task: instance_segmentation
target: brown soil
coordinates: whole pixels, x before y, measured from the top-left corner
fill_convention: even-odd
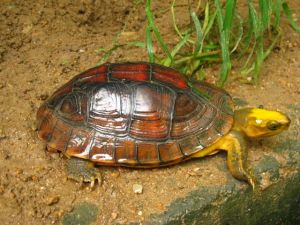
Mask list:
[[[225,185],[228,171],[221,171],[218,167],[225,165],[225,156],[221,154],[201,160],[189,162],[168,168],[148,170],[134,170],[119,168],[102,168],[104,183],[93,190],[67,179],[64,168],[66,160],[57,154],[50,155],[45,152],[45,144],[36,137],[35,117],[37,109],[47,97],[62,84],[78,73],[95,65],[100,59],[97,49],[111,47],[117,34],[120,34],[121,43],[134,40],[143,40],[146,23],[143,4],[133,5],[133,1],[104,0],[100,1],[85,0],[23,1],[2,0],[0,8],[0,154],[0,224],[60,224],[64,215],[80,202],[89,202],[95,204],[98,208],[97,224],[127,223],[131,221],[142,221],[151,214],[163,212],[172,201],[202,186],[210,186]],[[269,58],[264,66],[258,86],[242,84],[233,78],[225,87],[232,95],[247,100],[251,106],[263,105],[267,108],[278,109],[287,113],[289,104],[300,108],[300,56],[299,52],[300,44],[299,37],[289,27],[284,26],[285,35],[280,47]],[[176,40],[172,27],[169,11],[165,12],[170,3],[157,2],[153,7],[158,13],[157,22],[168,42],[174,44]],[[115,51],[109,61],[147,60],[147,52],[133,47]],[[183,6],[176,12],[181,24],[188,20],[186,7]],[[263,154],[272,154],[272,148],[267,146],[270,142],[279,140],[274,137],[264,142]],[[135,194],[132,189],[134,184],[142,184],[143,194]],[[261,153],[254,153],[250,148],[250,161],[255,160]],[[290,130],[300,125],[299,118],[296,117]],[[214,76],[219,72],[212,68],[208,76]]]

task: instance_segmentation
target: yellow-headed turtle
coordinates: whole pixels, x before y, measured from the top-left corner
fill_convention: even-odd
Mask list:
[[[223,90],[204,82],[186,80],[183,75],[173,69],[149,63],[137,62],[133,63],[105,64],[86,71],[78,75],[55,92],[40,108],[37,116],[39,124],[38,129],[38,135],[47,142],[47,150],[63,152],[66,156],[84,160],[74,161],[69,166],[69,173],[74,178],[94,183],[94,179],[99,179],[99,174],[87,162],[98,165],[115,166],[123,166],[135,168],[151,168],[171,165],[190,159],[210,155],[222,150],[227,152],[227,165],[232,175],[239,180],[245,180],[254,187],[256,182],[251,169],[247,164],[247,154],[246,139],[271,136],[281,132],[289,127],[290,119],[282,113],[258,108],[247,108],[234,111],[232,99],[228,93]]]

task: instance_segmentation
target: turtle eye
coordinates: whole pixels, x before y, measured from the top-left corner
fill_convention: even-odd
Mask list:
[[[78,109],[77,111],[77,105],[75,97],[68,97],[64,99],[60,107],[60,112],[64,114],[72,114],[77,113]]]
[[[281,124],[279,122],[275,121],[269,121],[267,124],[267,128],[270,130],[276,130],[280,128],[281,126]]]

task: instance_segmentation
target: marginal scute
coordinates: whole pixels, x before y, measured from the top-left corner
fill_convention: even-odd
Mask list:
[[[39,137],[44,140],[49,141],[52,135],[54,125],[55,125],[56,120],[53,120],[50,116],[48,117],[44,117],[41,121],[38,126],[39,133],[38,134]]]
[[[97,132],[94,138],[93,144],[90,150],[89,155],[89,160],[97,162],[97,161],[101,161],[104,163],[111,163],[115,162],[115,145],[114,140],[113,138],[109,138],[103,137],[104,136]]]
[[[199,146],[199,141],[196,136],[192,135],[190,136],[185,138],[178,141],[179,147],[180,145],[181,150],[185,156],[189,156],[203,148],[200,144]],[[195,146],[198,146],[196,149]]]
[[[139,143],[138,146],[138,159],[139,163],[147,165],[155,165],[160,163],[159,158],[159,154],[157,149],[157,145],[154,143]]]
[[[77,127],[73,128],[72,133],[69,140],[65,154],[69,156],[75,156],[79,158],[81,158],[88,159],[89,157],[90,146],[93,141],[94,135],[94,131],[93,131],[89,129],[85,129]]]
[[[213,126],[212,126],[208,128],[207,128],[200,132],[196,133],[195,137],[196,136],[199,142],[198,143],[204,148],[209,146],[221,137],[221,134],[215,130]]]
[[[60,120],[57,120],[52,131],[51,137],[47,144],[50,148],[56,149],[60,151],[65,151],[67,147],[72,131],[73,127],[70,125]]]
[[[183,155],[179,147],[176,142],[169,142],[167,143],[159,144],[158,146],[160,157],[160,159],[164,162],[170,162],[174,161],[179,160],[183,157]]]
[[[115,145],[115,154],[116,162],[120,164],[126,164],[133,165],[137,164],[137,154],[135,141],[131,140],[122,140],[124,141],[116,142]]]

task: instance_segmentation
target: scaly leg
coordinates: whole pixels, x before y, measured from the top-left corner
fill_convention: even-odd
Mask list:
[[[100,185],[101,184],[102,178],[101,179],[101,174],[98,168],[95,168],[93,163],[83,159],[71,157],[68,161],[66,166],[68,177],[81,183],[86,182],[90,183],[90,186],[93,187],[95,183],[96,179]]]
[[[244,180],[251,184],[254,190],[256,184],[256,180],[254,176],[251,168],[247,166],[247,149],[246,142],[244,136],[240,132],[236,131],[232,131],[223,137],[213,145],[198,152],[192,157],[202,157],[206,155],[213,154],[220,150],[224,150],[227,151],[227,165],[232,175],[236,178],[240,180]]]

